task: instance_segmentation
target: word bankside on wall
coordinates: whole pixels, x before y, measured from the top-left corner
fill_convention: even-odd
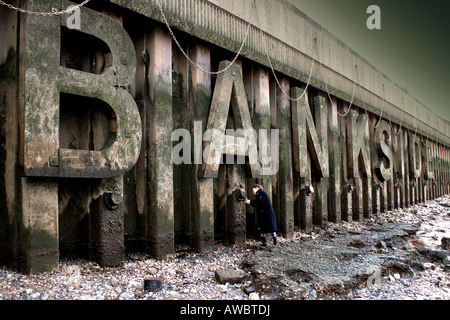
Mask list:
[[[23,165],[25,174],[29,176],[103,178],[119,176],[130,170],[136,163],[139,157],[142,143],[142,125],[136,101],[128,91],[123,88],[132,82],[136,71],[136,57],[132,40],[122,26],[109,17],[84,7],[82,20],[79,8],[67,19],[52,23],[53,34],[49,34],[50,28],[42,27],[40,19],[28,19],[28,30],[37,30],[27,39],[25,60],[25,93],[24,150]],[[198,133],[194,136],[193,158],[185,132],[183,142],[174,149],[171,155],[172,160],[179,164],[179,150],[183,155],[182,163],[189,164],[192,157],[196,165],[203,158],[203,177],[216,177],[223,154],[249,157],[252,177],[277,174],[280,142],[273,135],[271,143],[257,143],[255,132],[255,120],[251,117],[240,66],[234,65],[218,76],[214,90],[206,129],[199,142]],[[369,134],[369,118],[364,114],[360,115],[354,110],[348,113],[346,131],[338,133],[346,135],[349,178],[358,178],[361,170],[364,177],[371,177],[374,172],[380,182],[388,181],[395,177],[403,177],[407,173],[399,162],[408,159],[410,176],[415,179],[422,175],[427,179],[433,179],[433,170],[440,156],[439,152],[434,152],[432,143],[410,132],[406,140],[399,139],[399,144],[393,141],[400,132],[394,134],[389,123],[381,119],[376,129]],[[330,164],[328,134],[328,109],[335,106],[328,106],[325,98],[320,95],[308,100],[308,91],[298,88],[291,88],[293,99],[291,106],[290,138],[295,170],[301,178],[310,179],[312,169],[321,177],[327,178],[330,174]],[[106,147],[99,151],[93,151],[63,148],[59,146],[59,122],[56,117],[60,103],[60,93],[64,93],[100,99],[110,106],[114,113],[113,129],[115,139],[107,143]],[[73,29],[76,20],[75,29],[104,41],[111,51],[112,61],[102,74],[95,75],[59,66],[61,43],[61,26]],[[234,134],[233,138],[226,134],[228,117],[232,108],[236,129],[242,129],[244,134]],[[218,69],[225,69],[230,63],[223,60]],[[46,102],[40,101],[39,96],[47,96]],[[314,118],[311,111],[310,100],[313,102]],[[83,21],[96,21],[96,23],[83,23]],[[105,25],[110,32],[103,32]],[[51,42],[43,40],[52,38]],[[266,150],[270,150],[270,158]],[[272,130],[272,134],[279,132]]]

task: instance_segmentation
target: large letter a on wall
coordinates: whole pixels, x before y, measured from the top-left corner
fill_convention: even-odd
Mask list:
[[[256,137],[256,133],[253,129],[240,67],[234,64],[227,70],[219,75],[216,82],[207,127],[206,137],[207,143],[205,147],[203,169],[203,177],[216,178],[224,149],[228,149],[238,150],[243,153],[238,155],[248,155],[252,177],[258,177],[260,174],[260,166],[258,156]],[[239,130],[243,135],[234,137],[226,135],[228,115],[230,110],[230,104],[232,109],[235,128]],[[243,143],[238,142],[235,148],[224,148],[224,141],[241,141],[245,139]],[[228,61],[222,61],[218,67],[222,70],[231,63]],[[238,144],[245,146],[244,150],[238,147]],[[205,154],[210,155],[205,157]]]

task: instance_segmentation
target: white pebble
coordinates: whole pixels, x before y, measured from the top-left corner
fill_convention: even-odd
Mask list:
[[[253,293],[250,293],[249,298],[249,300],[260,300],[259,294],[255,292],[251,292]]]

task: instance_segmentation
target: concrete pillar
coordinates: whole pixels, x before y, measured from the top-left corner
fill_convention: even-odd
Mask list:
[[[444,158],[445,164],[444,183],[444,189],[443,193],[446,194],[450,193],[449,192],[449,165],[450,167],[449,160],[449,151],[448,147],[444,147]]]
[[[253,75],[251,81],[251,88],[246,92],[251,98],[253,95],[252,118],[253,126],[258,133],[260,129],[267,130],[268,145],[265,150],[258,150],[261,152],[263,151],[270,155],[271,127],[271,122],[275,122],[276,118],[271,117],[271,108],[278,104],[278,102],[271,103],[269,71],[259,66],[253,69]],[[278,194],[276,186],[276,181],[272,180],[277,176],[264,175],[250,182],[247,191],[248,195],[252,195],[252,186],[255,182],[261,184],[271,200],[273,205],[277,221],[282,225],[278,204]],[[257,216],[254,216],[254,222],[258,225]],[[253,207],[248,209],[254,212]]]
[[[445,146],[441,145],[440,150],[440,156],[441,160],[440,161],[440,172],[441,170],[440,179],[440,195],[441,197],[444,193],[445,195],[446,187],[446,178],[447,164],[445,154],[445,150],[446,150]]]
[[[113,185],[116,187],[105,192],[92,201],[90,208],[91,210],[89,217],[89,259],[96,262],[103,267],[115,267],[120,266],[123,260],[125,247],[124,242],[123,195],[123,188],[116,188],[122,184],[118,179],[113,179],[108,182],[104,181],[105,190],[109,190],[109,185]]]
[[[393,169],[393,174],[392,174],[394,193],[394,207],[398,210],[401,206],[401,196],[400,198],[401,184],[399,183],[399,179],[401,175],[401,164],[399,159],[401,156],[399,145],[398,132],[399,128],[391,123],[392,129],[392,143],[393,165],[392,163]]]
[[[266,153],[270,156],[270,146],[271,136],[270,137],[271,122],[275,121],[271,117],[270,90],[269,73],[270,72],[260,67],[255,68],[253,83],[254,89],[254,117],[253,121],[254,127],[257,132],[261,129],[267,130],[268,134],[268,144]],[[258,179],[260,184],[263,185],[264,189],[269,196],[272,197],[272,175],[263,175]],[[283,98],[278,92],[277,101],[277,106],[283,102]],[[286,81],[282,79],[281,81],[284,87],[286,86]]]
[[[332,97],[332,101],[327,101],[328,107],[328,131],[329,155],[329,160],[330,174],[329,183],[328,206],[329,210],[328,219],[330,222],[341,223],[341,196],[342,192],[341,179],[341,167],[340,146],[339,123],[339,116],[337,112],[337,99]]]
[[[305,182],[305,178],[299,178],[299,197],[296,210],[299,228],[309,232],[313,230],[313,208],[312,187],[309,182]]]
[[[199,252],[212,249],[214,245],[214,179],[200,177],[199,173],[201,169],[200,164],[202,157],[202,140],[199,148],[193,143],[194,157],[194,162],[191,166],[191,194],[192,212],[193,232],[192,243],[194,248]],[[191,136],[194,137],[194,131],[200,131],[202,135],[207,125],[212,93],[211,92],[211,76],[204,73],[195,67],[191,65],[190,70],[189,98],[190,112],[193,116],[194,125],[191,126]],[[199,44],[193,44],[190,51],[190,57],[196,64],[207,70],[211,69],[210,48]]]
[[[438,197],[439,197],[441,193],[440,189],[441,177],[441,146],[439,142],[437,142],[436,145],[436,152],[435,150],[436,156],[436,175],[435,173],[436,179],[435,187],[436,191],[435,196]]]
[[[59,93],[56,89],[54,83],[55,75],[60,64],[59,48],[60,30],[60,24],[59,19],[43,22],[39,18],[28,15],[21,15],[20,38],[21,57],[19,72],[19,89],[23,91],[19,98],[19,117],[25,119],[19,122],[20,134],[19,146],[24,149],[19,151],[22,170],[27,174],[33,175],[37,172],[36,176],[51,176],[57,169],[51,166],[51,157],[58,154],[59,144],[59,117],[55,117],[59,112]],[[18,233],[17,235],[18,245],[16,254],[19,271],[25,273],[37,273],[58,270],[59,262],[58,205],[58,182],[55,178],[24,177],[19,180],[19,196],[16,207]],[[24,3],[26,10],[45,11],[51,10],[51,5],[33,2]],[[39,115],[40,120],[36,121],[35,115]]]
[[[349,170],[348,142],[347,131],[347,127],[348,125],[346,116],[342,116],[348,111],[348,104],[343,102],[339,101],[338,105],[339,119],[340,144],[341,168],[342,193],[341,194],[341,217],[342,221],[352,222],[353,218],[352,209],[352,198],[354,187],[353,181],[351,180]]]
[[[385,210],[382,207],[382,196],[384,185],[380,180],[377,174],[374,174],[372,181],[371,191],[372,197],[372,213],[376,215]],[[369,128],[372,141],[375,142],[370,144],[371,152],[371,161],[372,159],[371,166],[373,172],[377,172],[377,166],[379,162],[379,157],[377,144],[375,143],[376,137],[376,129],[371,126]],[[371,114],[369,117],[369,121],[372,123],[377,123],[378,119],[376,115]]]
[[[443,194],[448,194],[448,172],[449,168],[448,155],[448,148],[444,146],[443,151],[444,166],[443,183]]]
[[[178,50],[174,50],[172,54],[172,63],[173,67],[172,74],[172,104],[173,126],[174,130],[178,129],[185,130],[181,143],[179,138],[175,143],[186,144],[185,148],[176,155],[183,156],[183,162],[179,164],[178,162],[173,164],[174,214],[175,247],[185,248],[191,245],[193,233],[193,225],[192,220],[193,212],[193,206],[191,202],[191,177],[191,164],[193,160],[192,156],[193,152],[192,145],[194,134],[193,108],[190,108],[188,91],[190,85],[189,81],[188,62],[184,55]],[[199,134],[201,137],[202,132],[200,127]],[[174,147],[173,151],[179,150]]]
[[[410,184],[411,186],[410,191],[411,203],[414,204],[419,202],[419,178],[421,175],[421,170],[422,164],[420,143],[419,136],[415,133],[409,133],[409,155],[410,177]]]
[[[424,200],[428,201],[431,200],[431,188],[433,176],[433,170],[432,147],[432,143],[428,138],[424,138],[422,147],[423,147],[422,151],[423,155],[423,166],[424,188]]]
[[[434,199],[435,197],[435,183],[436,175],[435,177],[436,171],[436,165],[435,146],[435,141],[430,141],[430,151],[431,163],[431,167],[430,167],[433,177],[431,181],[430,179],[430,195],[431,199]]]
[[[441,194],[443,195],[447,193],[447,178],[448,164],[446,156],[446,149],[448,149],[444,146],[442,146],[442,152],[441,150],[442,156],[442,190]]]
[[[245,174],[243,165],[231,164],[225,165],[226,177],[226,206],[225,229],[226,241],[230,244],[237,244],[245,242],[246,236],[246,204],[242,201],[238,201],[236,189],[244,188],[245,182]]]
[[[129,172],[124,181],[124,204],[123,204],[125,224],[125,229],[130,228],[127,233],[131,236],[128,240],[130,244],[136,245],[141,251],[145,251],[146,239],[145,239],[147,223],[148,183],[147,181],[149,177],[147,173],[148,155],[147,148],[149,141],[147,126],[147,111],[150,107],[150,96],[149,69],[151,57],[147,45],[150,39],[150,32],[137,27],[133,24],[128,25],[134,29],[128,31],[133,39],[135,45],[137,60],[136,76],[131,86],[132,93],[137,105],[143,126],[142,146],[138,160],[131,172]]]
[[[424,137],[420,135],[417,136],[418,142],[418,157],[420,158],[420,162],[421,164],[419,172],[420,172],[418,179],[417,190],[417,199],[418,203],[422,203],[424,200],[424,166],[425,166],[423,162],[424,161],[423,144],[423,139]]]
[[[58,223],[58,184],[56,180],[52,179],[28,178],[22,178],[20,183],[22,199],[19,199],[21,215],[18,222],[19,231],[18,236],[19,241],[18,250],[16,254],[18,261],[19,271],[25,274],[47,272],[59,269],[59,246]]]
[[[441,145],[438,141],[436,149],[437,161],[437,170],[436,189],[436,195],[437,197],[441,196],[441,192],[442,172],[442,155],[441,153],[442,147]]]
[[[310,167],[311,167],[310,158],[308,154],[308,151],[303,148],[303,152],[300,151],[300,143],[303,147],[306,143],[306,135],[302,135],[302,131],[306,129],[306,121],[303,123],[298,121],[303,118],[301,114],[305,112],[307,107],[309,111],[308,97],[308,93],[306,90],[302,99],[292,102],[292,118],[294,161],[294,176],[296,176],[296,188],[298,188],[298,199],[295,204],[295,218],[298,222],[299,228],[309,232],[313,229],[313,190]],[[295,99],[300,97],[305,89],[301,88],[293,88],[290,95]]]
[[[371,169],[370,148],[368,142],[368,117],[364,114],[358,116],[357,110],[350,110],[348,117],[348,125],[347,129],[348,139],[348,150],[350,175],[354,182],[355,188],[352,200],[353,200],[353,219],[358,220],[362,220],[363,216],[363,178],[372,178]]]
[[[403,163],[405,175],[404,176],[404,189],[405,197],[404,199],[405,207],[410,207],[411,203],[410,191],[411,187],[410,183],[409,160],[409,134],[407,129],[403,129],[400,134],[400,138],[402,141],[402,150],[404,158],[405,161]]]
[[[443,153],[445,149],[442,144],[439,144],[438,149],[438,159],[439,157],[438,166],[439,171],[438,178],[438,197],[442,196],[444,192],[444,187],[445,165],[444,157]]]
[[[20,201],[19,185],[18,181],[21,179],[18,172],[18,151],[17,138],[19,133],[18,100],[18,89],[16,85],[19,71],[17,67],[18,55],[17,31],[19,27],[18,13],[4,6],[0,6],[0,13],[0,96],[0,127],[1,131],[0,156],[0,197],[1,201],[0,210],[0,260],[14,269],[17,269],[17,265],[14,259],[17,246],[17,219],[16,215],[17,205]],[[16,6],[20,3],[15,0],[9,3]]]
[[[326,98],[322,95],[314,97],[313,101],[315,113],[315,120],[317,135],[322,144],[322,148],[327,150],[321,156],[321,160],[314,164],[316,170],[321,171],[318,176],[314,176],[312,184],[314,188],[314,197],[313,220],[315,225],[322,226],[328,221],[327,191],[329,175],[328,132],[327,107]],[[321,166],[321,161],[326,163],[326,173],[323,169],[317,168]],[[318,146],[314,146],[315,150],[310,152],[317,152]],[[309,130],[314,130],[309,124]],[[320,156],[316,157],[320,159]]]
[[[389,210],[393,210],[395,207],[395,191],[394,180],[392,176],[387,182],[386,180],[387,203],[387,209]]]
[[[294,230],[294,204],[293,193],[292,150],[292,138],[291,134],[292,130],[291,107],[290,102],[285,95],[280,92],[277,101],[277,127],[279,131],[279,170],[277,174],[277,184],[279,196],[278,198],[279,210],[280,231],[283,237],[290,237]],[[289,82],[287,78],[283,78],[280,82],[286,94],[290,92]]]
[[[173,255],[174,251],[173,171],[171,156],[172,149],[169,143],[173,129],[172,108],[172,37],[157,26],[151,33],[148,45],[148,50],[150,55],[149,76],[150,89],[149,93],[151,102],[147,112],[147,126],[146,131],[149,140],[147,154],[148,184],[147,251],[157,259],[163,259]]]
[[[257,66],[250,65],[243,69],[243,78],[246,96],[253,127],[257,130],[258,121],[258,117],[255,112],[256,106],[256,88],[258,81],[257,70],[261,67]],[[246,217],[247,235],[252,236],[257,235],[257,230],[256,217],[254,208],[250,206],[246,206]],[[252,186],[260,181],[256,178],[246,177],[245,191],[248,197],[252,195]],[[262,67],[260,71],[264,71]]]
[[[372,208],[372,181],[373,175],[369,172],[364,172],[361,180],[362,186],[362,202],[363,218],[370,218],[372,214],[373,209]],[[365,131],[365,145],[369,146],[373,143],[370,141],[369,124]],[[371,169],[371,165],[369,163],[368,167]],[[366,147],[370,151],[370,147]]]

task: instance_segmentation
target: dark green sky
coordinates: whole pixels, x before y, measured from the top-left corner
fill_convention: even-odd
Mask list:
[[[287,0],[345,43],[401,87],[407,88],[408,92],[433,110],[443,118],[450,121],[450,33],[450,0],[428,0],[424,1],[412,0]],[[369,16],[366,12],[368,5],[378,5],[381,10],[381,30],[369,30],[366,26],[366,22]]]

